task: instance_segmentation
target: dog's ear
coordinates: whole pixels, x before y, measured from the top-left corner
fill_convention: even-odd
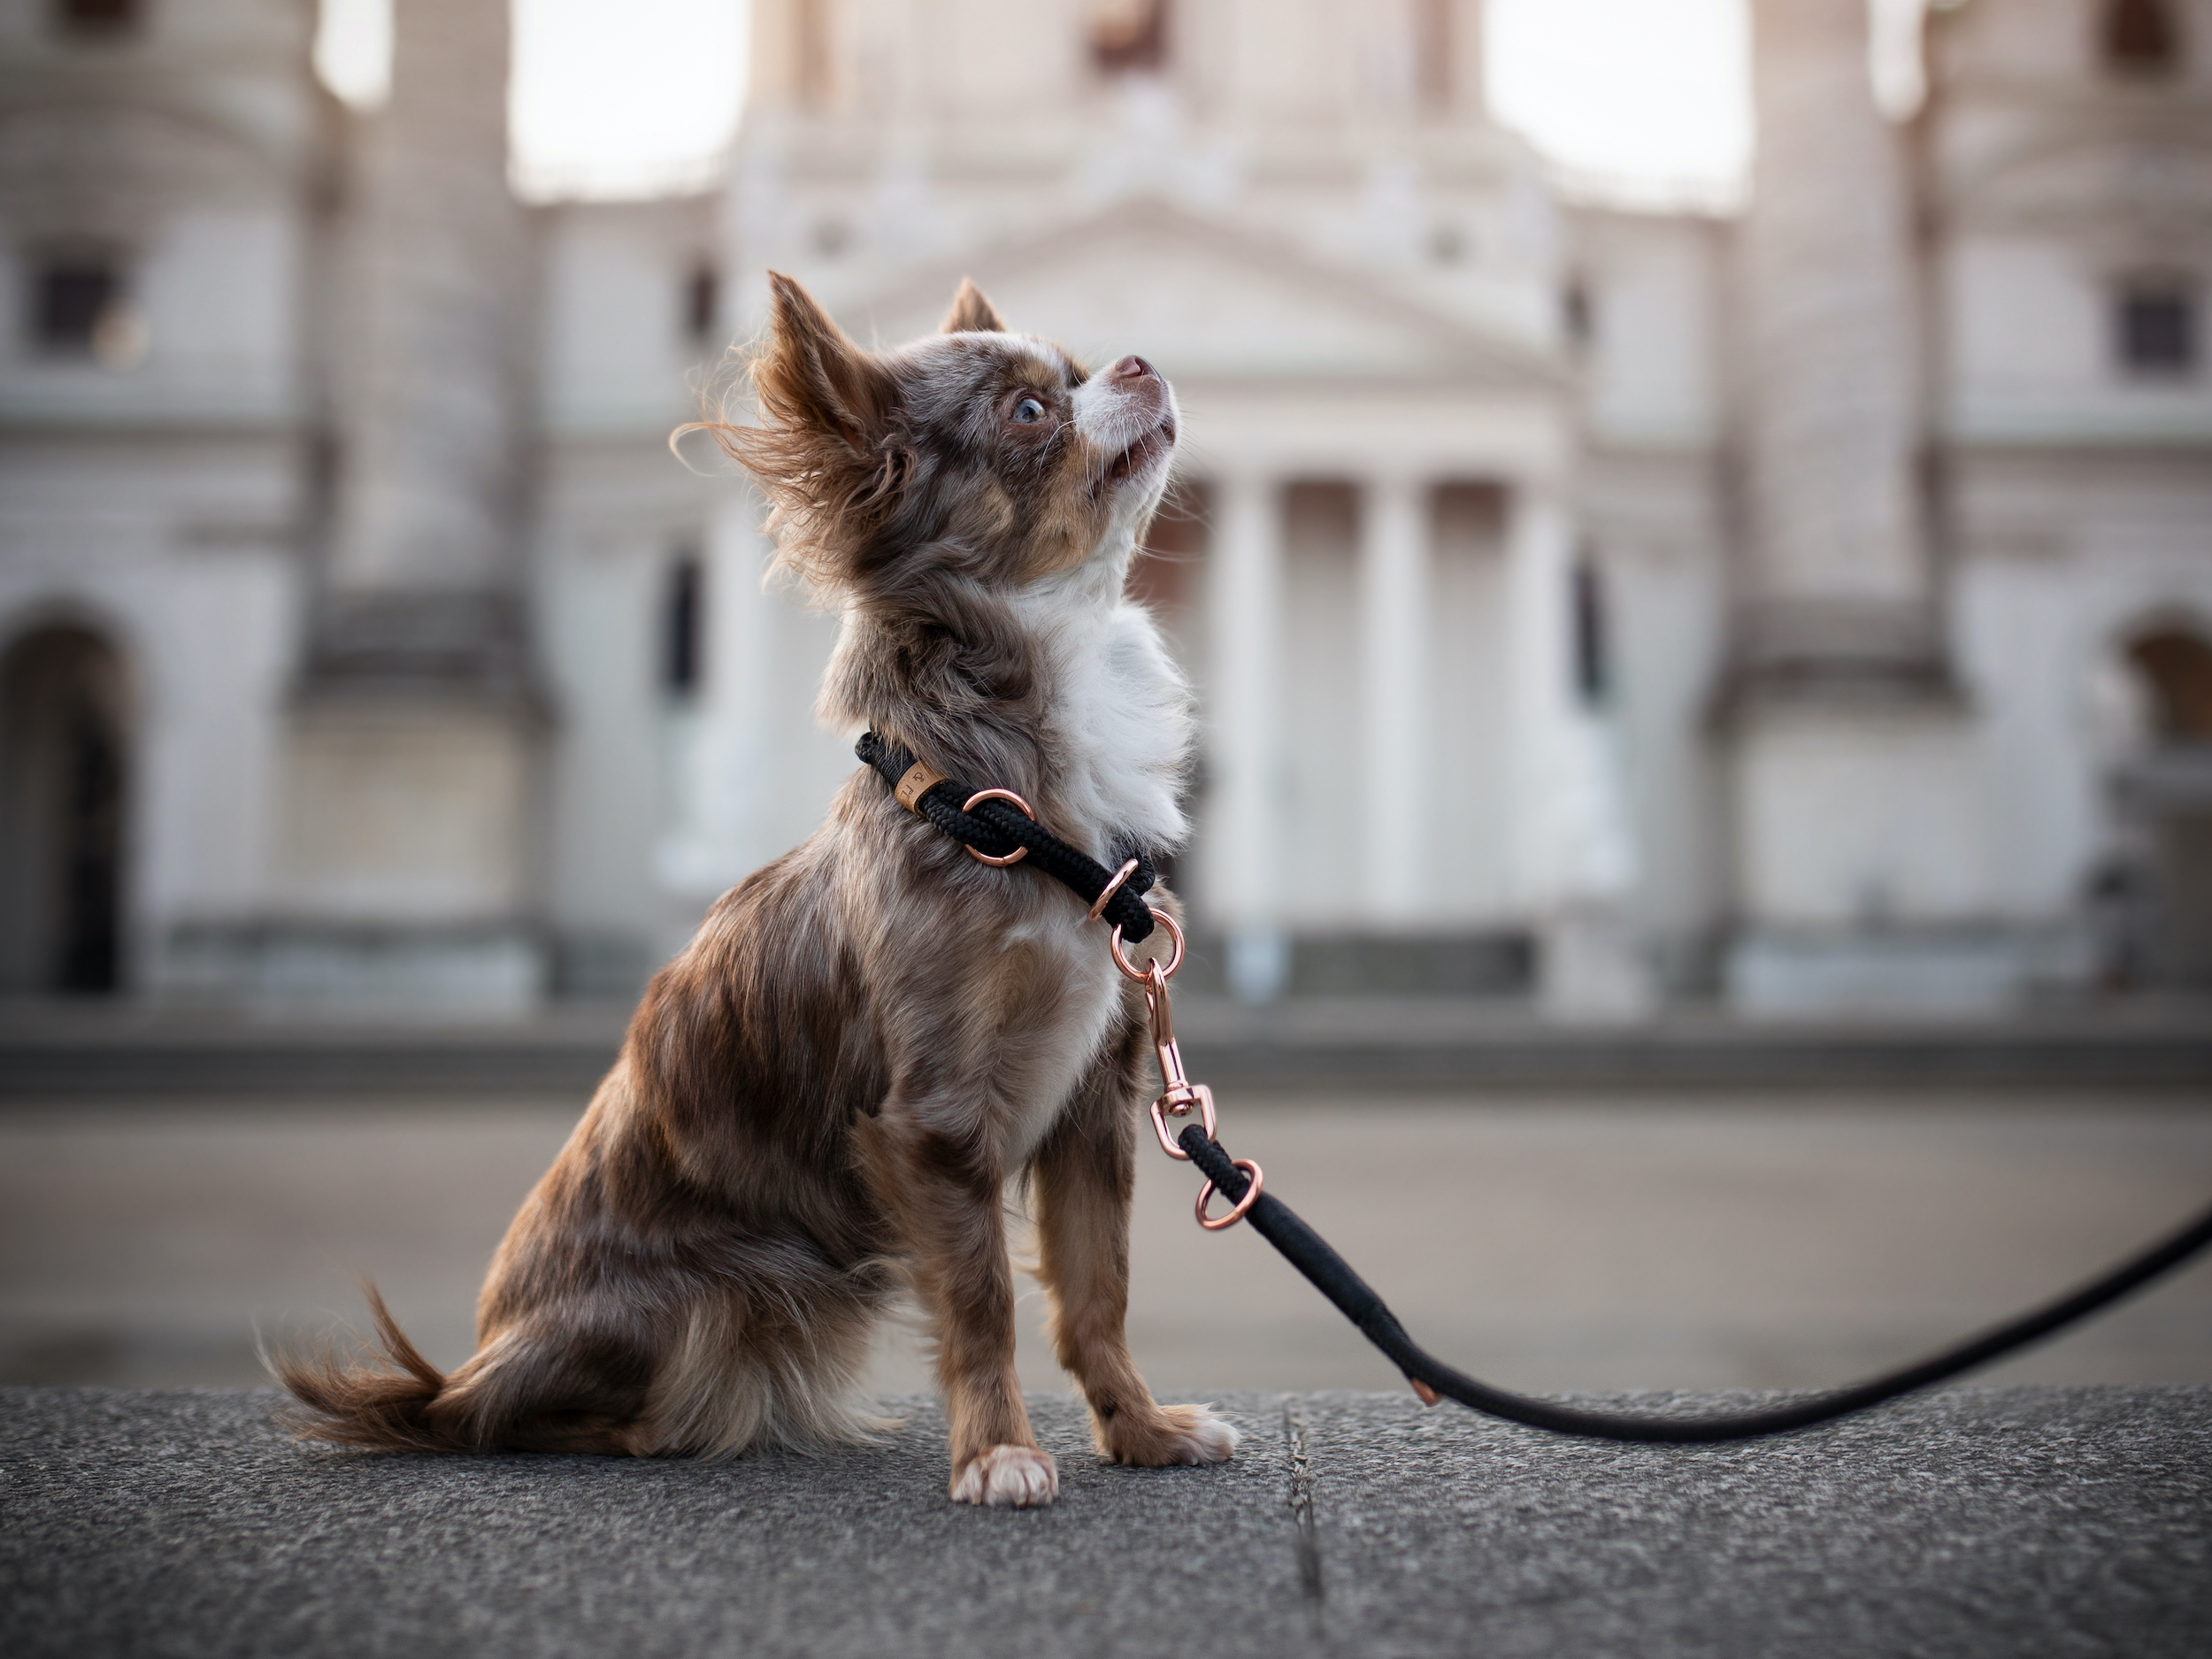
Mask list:
[[[704,423],[725,452],[751,472],[774,507],[770,522],[778,538],[780,565],[818,588],[833,589],[851,578],[856,556],[903,503],[916,460],[903,436],[900,384],[886,360],[856,346],[797,282],[772,272],[770,326],[749,367],[761,419],[756,425],[718,420]]]
[[[972,280],[964,279],[941,327],[941,333],[984,332],[1002,333],[1009,331],[988,299]]]
[[[896,401],[895,387],[883,366],[852,342],[797,281],[771,271],[771,325],[768,338],[752,369],[754,383],[768,420],[795,437],[803,432],[834,439],[854,453],[865,453],[872,447]]]

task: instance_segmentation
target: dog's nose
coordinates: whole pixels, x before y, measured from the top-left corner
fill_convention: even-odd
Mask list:
[[[1156,376],[1156,372],[1145,358],[1133,354],[1125,357],[1115,364],[1110,372],[1110,378],[1116,381],[1138,380]]]

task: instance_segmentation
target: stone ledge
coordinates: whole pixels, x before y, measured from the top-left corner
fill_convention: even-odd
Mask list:
[[[0,1647],[12,1655],[1887,1655],[2201,1654],[2212,1647],[2212,1387],[1970,1389],[1932,1395],[1787,1439],[1721,1448],[1642,1448],[1560,1440],[1393,1394],[1233,1395],[1221,1402],[1246,1436],[1234,1462],[1209,1471],[1100,1469],[1071,1402],[1033,1400],[1041,1440],[1061,1459],[1063,1500],[1042,1513],[978,1512],[946,1502],[941,1416],[929,1402],[895,1402],[906,1421],[877,1448],[709,1463],[516,1455],[467,1459],[365,1456],[295,1447],[271,1427],[266,1392],[0,1389]],[[1714,1409],[1749,1395],[1648,1395],[1644,1409]]]
[[[2202,1090],[2212,1086],[2212,1009],[2198,1002],[1929,1021],[1759,1022],[1690,1010],[1617,1026],[1554,1023],[1509,1005],[1440,998],[1309,998],[1259,1008],[1194,996],[1177,999],[1176,1023],[1194,1076],[1213,1084],[1309,1091],[1625,1089],[2132,1088]],[[53,1003],[0,1004],[0,1104],[107,1097],[257,1099],[427,1093],[496,1096],[573,1094],[580,1103],[612,1061],[631,1008],[628,1002],[578,1001],[505,1021],[411,1021],[260,1017],[213,1009]]]

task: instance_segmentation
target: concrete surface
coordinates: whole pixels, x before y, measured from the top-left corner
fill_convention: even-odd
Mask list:
[[[2212,1102],[2140,1094],[1743,1094],[1721,1106],[1638,1094],[1288,1097],[1243,1087],[1223,1095],[1223,1137],[1381,1288],[1422,1341],[1479,1375],[1525,1390],[1824,1386],[1902,1362],[2096,1272],[2212,1201]],[[149,1385],[258,1383],[252,1333],[297,1339],[362,1317],[357,1277],[372,1273],[427,1354],[449,1366],[468,1355],[476,1286],[501,1232],[571,1127],[578,1105],[451,1099],[217,1108],[74,1104],[0,1114],[0,1381]],[[1148,1148],[1139,1163],[1130,1332],[1140,1363],[1163,1389],[1398,1387],[1390,1367],[1256,1236],[1195,1229],[1191,1172]],[[2206,1259],[2084,1328],[1974,1381],[2062,1383],[2212,1382],[2212,1259]],[[886,1394],[929,1386],[913,1331],[890,1325],[872,1384]],[[1031,1290],[1022,1303],[1020,1370],[1033,1392],[1058,1394],[1064,1385],[1040,1337],[1041,1299]]]
[[[1391,1394],[1236,1395],[1223,1401],[1247,1436],[1238,1459],[1218,1469],[1138,1471],[1096,1467],[1075,1408],[1056,1398],[1034,1402],[1042,1441],[1061,1458],[1063,1500],[1041,1513],[972,1511],[946,1502],[941,1419],[920,1401],[885,1447],[810,1457],[764,1455],[720,1465],[525,1455],[474,1459],[366,1456],[294,1446],[272,1428],[263,1393],[0,1390],[0,1648],[16,1659],[279,1655],[2200,1655],[2212,1648],[2212,1389],[2017,1389],[1940,1394],[1786,1440],[1723,1448],[1637,1448],[1557,1440]],[[1742,1397],[1689,1396],[1641,1404],[1706,1409]]]

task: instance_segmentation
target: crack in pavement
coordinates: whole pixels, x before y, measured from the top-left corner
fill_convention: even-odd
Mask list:
[[[1308,1427],[1303,1413],[1294,1404],[1286,1403],[1284,1409],[1284,1430],[1288,1465],[1287,1501],[1294,1525],[1294,1544],[1301,1595],[1311,1615],[1316,1637],[1326,1646],[1323,1617],[1325,1586],[1314,1502],[1314,1478],[1309,1462]]]

